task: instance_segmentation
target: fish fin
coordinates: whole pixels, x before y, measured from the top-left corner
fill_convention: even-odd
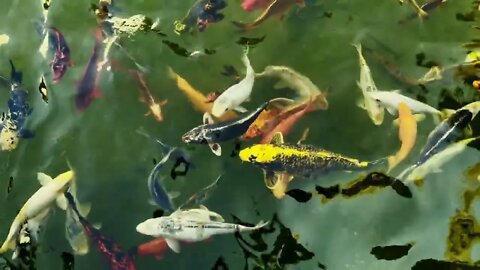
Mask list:
[[[78,204],[77,206],[79,211],[83,218],[84,217],[85,217],[90,213],[91,209],[91,203],[81,203],[83,204]]]
[[[442,109],[439,116],[440,119],[443,120],[448,118],[456,112],[455,110],[451,109]]]
[[[309,128],[307,128],[303,131],[302,135],[297,142],[297,144],[302,144],[302,142],[306,140],[308,136],[309,132]]]
[[[170,249],[174,251],[176,253],[180,253],[180,245],[178,241],[174,239],[169,238],[165,238],[166,242]]]
[[[426,118],[425,114],[414,114],[413,117],[414,118],[416,122],[420,122],[424,120]]]
[[[102,223],[100,222],[95,222],[97,223],[93,223],[92,226],[93,227],[98,230],[102,228]]]
[[[393,107],[388,107],[387,105],[386,109],[389,113],[390,114],[394,116],[398,115],[397,109]]]
[[[11,67],[11,78],[12,82],[19,83],[23,82],[22,81],[23,76],[22,72],[18,72],[15,68],[13,61],[11,59],[9,60]]]
[[[366,109],[365,103],[364,99],[360,98],[362,99],[358,99],[356,103],[357,107],[358,107],[364,110]]]
[[[255,27],[250,24],[241,23],[241,22],[232,21],[232,24],[236,26],[238,29],[239,27],[239,31],[244,33],[245,32],[246,32],[254,28]]]
[[[278,181],[278,177],[277,179],[276,174],[274,171],[267,170],[263,170],[264,176],[264,182],[267,187],[267,188],[271,189],[274,188]]]
[[[281,80],[277,82],[276,82],[273,87],[275,89],[279,89],[288,88],[288,84],[285,81]]]
[[[139,96],[138,100],[142,103],[146,103],[146,100],[144,96]]]
[[[19,133],[19,137],[25,139],[29,139],[34,137],[34,132],[30,130],[26,129],[21,129]]]
[[[164,100],[159,102],[158,104],[161,106],[163,106],[167,104],[168,103],[168,99],[166,99]]]
[[[209,146],[211,150],[215,155],[220,156],[221,156],[222,151],[221,150],[221,146],[217,143],[208,143]]]
[[[172,199],[174,199],[180,196],[180,192],[176,191],[172,191],[167,193],[169,198]]]
[[[281,132],[276,132],[271,139],[269,143],[275,145],[279,145],[284,144],[284,140],[283,135]]]
[[[203,124],[213,124],[214,122],[213,118],[211,114],[207,112],[206,111],[203,115]]]
[[[63,210],[66,210],[67,208],[68,203],[66,197],[63,195],[61,195],[56,198],[56,200],[57,206]]]
[[[283,198],[286,194],[289,182],[293,179],[293,176],[283,173],[276,173],[275,175],[277,182],[274,186],[270,188],[273,195],[278,199],[279,199]]]
[[[91,94],[93,98],[101,98],[102,96],[102,95],[98,87],[95,87],[93,90],[92,94]]]
[[[156,202],[152,199],[148,199],[148,204],[154,206],[158,206]]]
[[[53,181],[53,178],[50,176],[44,173],[40,172],[38,173],[37,174],[37,178],[39,182],[42,186],[44,186],[50,182]]]
[[[238,106],[232,109],[240,113],[245,113],[249,111],[245,108],[241,106]]]
[[[168,72],[168,76],[171,80],[172,79],[176,80],[178,76],[178,75],[169,65],[168,69],[167,74]]]

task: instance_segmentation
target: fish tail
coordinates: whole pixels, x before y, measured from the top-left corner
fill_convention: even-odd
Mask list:
[[[178,74],[176,73],[175,72],[169,65],[168,70],[168,77],[175,80],[176,78],[177,80]]]
[[[18,84],[22,82],[22,78],[23,76],[22,72],[18,72],[15,68],[13,61],[10,58],[9,63],[10,61],[11,71],[11,77],[12,83],[18,83]]]

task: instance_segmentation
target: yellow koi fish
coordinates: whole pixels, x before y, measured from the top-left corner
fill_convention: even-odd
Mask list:
[[[399,138],[401,142],[401,146],[399,150],[395,155],[388,158],[389,167],[388,171],[390,171],[398,165],[402,161],[405,159],[413,148],[415,144],[417,133],[417,125],[416,120],[409,107],[405,103],[401,102],[398,107],[399,121]]]
[[[189,82],[173,71],[173,69],[169,67],[169,76],[171,79],[176,81],[178,89],[186,95],[186,96],[193,105],[195,109],[203,113],[210,113],[212,109],[213,105],[212,103],[206,103],[207,97],[199,91],[192,87]],[[238,117],[236,113],[232,111],[229,111],[217,119],[224,121],[233,119]]]

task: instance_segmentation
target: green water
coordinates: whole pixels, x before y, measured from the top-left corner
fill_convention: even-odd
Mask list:
[[[128,52],[152,72],[145,76],[155,97],[169,100],[163,111],[165,120],[157,123],[152,116],[145,117],[146,105],[138,101],[137,83],[123,71],[102,74],[100,86],[103,96],[82,113],[76,112],[73,97],[75,85],[88,61],[94,42],[95,18],[89,10],[90,1],[52,1],[48,22],[62,31],[70,47],[74,64],[59,84],[50,86],[50,103],[45,105],[37,91],[39,75],[49,69],[37,51],[41,42],[32,23],[41,17],[40,0],[4,0],[0,12],[0,32],[11,36],[10,44],[0,47],[0,73],[9,74],[8,58],[13,59],[18,69],[24,72],[24,85],[30,92],[30,103],[34,110],[27,124],[36,134],[35,138],[21,141],[16,151],[0,154],[1,203],[0,220],[0,236],[4,238],[14,217],[27,198],[38,189],[37,172],[55,175],[67,170],[67,157],[77,174],[80,201],[92,202],[93,208],[87,219],[102,223],[102,232],[128,248],[151,239],[135,232],[136,225],[151,216],[155,208],[148,204],[147,178],[153,166],[152,158],[161,159],[160,148],[135,132],[140,126],[170,145],[184,146],[179,136],[201,122],[202,114],[195,111],[167,74],[168,65],[205,93],[227,87],[233,82],[220,74],[223,65],[233,65],[242,73],[241,46],[234,43],[241,36],[229,21],[234,20],[252,21],[259,13],[246,13],[240,7],[240,1],[229,1],[224,20],[210,26],[201,34],[176,36],[173,32],[173,21],[182,18],[194,1],[117,1],[122,15],[128,16],[140,13],[160,20],[160,29],[172,40],[191,50],[214,48],[217,54],[191,59],[177,56],[154,34],[138,34],[123,43]],[[427,70],[415,65],[415,55],[421,52],[444,65],[462,62],[466,51],[459,46],[474,37],[473,24],[455,20],[455,14],[469,10],[472,1],[450,1],[432,13],[428,21],[413,20],[401,26],[396,22],[413,11],[394,0],[334,1],[309,1],[304,9],[293,8],[283,22],[273,18],[246,35],[250,37],[266,36],[264,41],[250,51],[249,57],[254,69],[259,73],[267,65],[287,65],[307,76],[322,89],[329,88],[329,110],[310,113],[300,121],[286,139],[294,143],[308,126],[310,133],[306,143],[365,160],[372,160],[392,154],[399,148],[397,129],[391,124],[392,117],[388,114],[382,126],[374,126],[365,112],[354,105],[361,94],[355,83],[359,76],[358,56],[350,43],[358,41],[382,51],[370,37],[376,38],[399,55],[393,60],[403,72],[415,78],[422,76]],[[175,200],[177,206],[196,191],[212,182],[219,174],[223,174],[216,190],[206,203],[210,209],[223,215],[227,221],[232,221],[230,214],[252,223],[270,219],[274,212],[296,234],[300,235],[299,242],[316,255],[313,259],[294,265],[290,269],[316,269],[319,261],[330,269],[409,269],[416,261],[426,258],[444,259],[449,219],[461,205],[461,193],[465,184],[463,173],[467,166],[479,162],[478,152],[468,151],[444,167],[442,173],[429,175],[422,189],[412,188],[413,199],[405,199],[387,189],[372,195],[348,199],[338,198],[324,205],[316,198],[303,205],[288,197],[277,201],[265,187],[260,170],[229,156],[234,143],[223,143],[224,155],[219,159],[204,144],[191,151],[195,167],[185,178],[168,183],[167,188],[181,191],[181,196]],[[151,256],[136,259],[137,269],[211,269],[218,257],[223,256],[231,269],[243,269],[244,257],[232,234],[215,237],[210,241],[183,246],[180,255],[168,251],[160,262]],[[56,209],[42,234],[37,263],[38,269],[61,269],[61,251],[72,252],[64,236],[64,212]],[[372,246],[402,244],[416,242],[408,256],[396,261],[379,261],[369,253]],[[243,105],[252,110],[269,98],[293,93],[273,89],[274,79],[257,79],[251,101]],[[371,59],[367,58],[379,90],[404,89],[418,94],[420,88],[399,83]],[[315,184],[345,183],[359,175],[344,173],[311,181],[294,180],[292,187],[313,191]],[[428,103],[436,107],[441,89],[461,86],[467,97],[475,91],[459,82],[434,82],[428,86]],[[75,269],[106,269],[106,264],[92,245],[89,255],[75,257]],[[420,124],[416,148],[399,170],[412,162],[435,124],[429,118]],[[131,68],[133,64],[114,47],[112,54],[122,67]],[[0,92],[0,106],[6,112],[8,92]],[[9,176],[15,177],[13,191],[6,196]],[[480,250],[474,249],[472,259],[479,260]],[[324,12],[332,12],[331,19],[323,16]]]

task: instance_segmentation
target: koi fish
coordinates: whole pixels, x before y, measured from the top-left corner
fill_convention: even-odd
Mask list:
[[[83,255],[88,253],[89,249],[88,245],[88,241],[81,224],[74,214],[73,216],[70,208],[68,208],[68,204],[66,199],[60,199],[57,204],[60,209],[66,211],[65,228],[65,235],[67,240],[71,246],[75,254],[79,255]],[[42,186],[48,185],[50,182],[55,181],[50,176],[44,173],[38,173],[37,178]],[[76,179],[72,178],[69,189],[68,190],[77,201],[77,190]],[[90,212],[91,206],[88,202],[83,204],[79,204],[78,207],[82,215],[85,216]]]
[[[409,16],[404,19],[400,20],[399,23],[404,23],[415,18],[415,17],[419,17],[427,16],[429,11],[433,10],[438,7],[447,2],[449,0],[431,0],[421,6],[420,5],[420,9],[424,11],[425,14],[421,15],[418,13],[418,9],[414,6],[417,11],[417,12]]]
[[[48,50],[53,57],[50,63],[51,67],[51,71],[53,76],[53,83],[58,83],[62,78],[66,72],[68,67],[73,66],[70,56],[70,50],[66,41],[63,35],[57,28],[49,26],[44,25],[40,25],[40,31],[44,36],[44,40],[40,49],[41,54],[46,58],[46,51]]]
[[[268,7],[273,1],[274,0],[244,0],[241,6],[245,11],[250,12],[259,9],[264,9]]]
[[[187,132],[182,137],[182,141],[188,144],[192,143],[195,144],[208,144],[213,153],[218,156],[221,156],[221,148],[218,142],[222,142],[238,138],[243,135],[257,118],[263,110],[265,110],[270,102],[265,102],[264,104],[248,115],[244,117],[240,117],[236,119],[215,123],[209,113],[205,113],[203,117],[203,125],[198,126]]]
[[[128,252],[123,251],[121,247],[117,243],[101,234],[101,232],[97,229],[84,218],[80,215],[79,211],[76,206],[75,201],[72,195],[68,192],[65,192],[65,197],[73,211],[82,225],[86,233],[90,238],[97,246],[97,249],[110,264],[110,269],[115,270],[135,270],[135,267],[133,255]]]
[[[158,122],[159,121],[163,121],[163,117],[162,113],[161,106],[164,106],[167,102],[167,100],[159,101],[159,102],[154,99],[146,83],[144,76],[141,72],[137,71],[133,71],[135,73],[140,87],[139,90],[141,94],[140,100],[147,103],[149,107],[149,111],[145,114],[146,116],[152,114]]]
[[[207,26],[211,23],[215,23],[223,20],[224,16],[223,14],[219,13],[220,10],[225,8],[227,4],[224,0],[197,0],[194,4],[189,10],[183,19],[174,21],[174,32],[179,35],[185,32],[192,31],[194,27],[201,32],[205,30]]]
[[[317,97],[316,101],[318,109],[324,110],[328,110],[328,102],[324,93],[307,77],[299,73],[291,68],[284,66],[266,66],[263,72],[256,74],[257,77],[267,76],[272,77],[277,77],[282,80],[273,87],[279,89],[286,87],[290,88],[297,91],[300,97],[301,98],[297,101],[302,103],[307,101],[313,97]]]
[[[442,173],[442,167],[465,150],[472,147],[469,146],[479,142],[480,137],[476,137],[472,138],[465,139],[450,145],[448,147],[434,155],[424,163],[415,168],[406,176],[404,181],[405,183],[415,181],[423,180],[428,174],[433,173]]]
[[[8,101],[8,110],[7,114],[4,114],[1,120],[0,129],[0,146],[2,150],[10,151],[15,149],[17,146],[20,138],[31,138],[34,136],[33,132],[25,128],[25,123],[32,110],[27,102],[28,96],[28,92],[22,85],[22,72],[17,72],[12,61],[10,59],[11,71],[11,79],[9,80],[2,77],[3,83],[10,84],[10,97]]]
[[[239,156],[242,161],[250,163],[263,169],[267,186],[273,186],[277,181],[275,178],[277,173],[281,173],[304,178],[313,178],[334,171],[354,171],[370,169],[372,166],[377,165],[380,161],[367,162],[344,156],[322,149],[318,149],[312,146],[299,144],[293,145],[284,143],[283,136],[281,133],[276,133],[269,144],[256,144],[240,151]]]
[[[97,28],[96,35],[95,44],[91,55],[88,63],[85,69],[82,77],[78,83],[75,94],[75,102],[77,110],[83,111],[89,107],[92,101],[101,96],[101,94],[98,88],[98,83],[100,76],[99,71],[97,68],[103,47],[102,39],[101,35],[101,31]]]
[[[162,238],[156,238],[156,239],[149,241],[149,242],[138,245],[136,249],[136,254],[142,256],[147,256],[152,255],[158,258],[162,258],[160,257],[168,250],[168,246],[166,240]]]
[[[282,21],[285,15],[285,14],[292,6],[296,4],[300,7],[306,6],[304,0],[274,0],[264,11],[260,16],[251,23],[247,23],[233,22],[234,25],[241,29],[242,33],[243,32],[249,31],[257,27],[265,21],[271,17],[278,16]]]
[[[235,110],[243,113],[247,111],[246,109],[240,106],[245,101],[249,100],[253,88],[255,77],[255,72],[252,67],[249,60],[247,54],[249,49],[246,49],[243,55],[242,60],[246,68],[246,73],[244,78],[239,82],[231,86],[221,94],[218,97],[213,103],[211,112],[214,117],[220,117],[227,112],[231,110]]]
[[[401,101],[398,107],[399,121],[399,138],[401,142],[401,146],[398,152],[394,156],[390,156],[388,159],[389,166],[388,171],[390,171],[398,165],[398,164],[405,159],[413,148],[415,144],[417,133],[417,124],[415,119],[408,105]]]
[[[173,212],[170,216],[148,219],[136,226],[136,231],[142,234],[151,236],[164,238],[167,244],[174,252],[179,253],[180,249],[179,241],[186,242],[197,242],[206,240],[215,235],[248,232],[257,230],[268,224],[268,222],[261,222],[253,227],[247,227],[242,225],[223,222],[223,218],[218,214],[203,207],[204,208]]]
[[[419,17],[424,17],[428,16],[428,13],[420,7],[416,1],[417,0],[406,0],[412,7],[416,12]],[[399,0],[401,4],[403,4],[405,0]]]
[[[279,132],[283,135],[289,134],[291,130],[294,126],[307,112],[311,112],[315,110],[315,106],[316,106],[314,101],[309,101],[298,108],[299,110],[289,115],[281,121],[267,133],[264,134],[259,144],[266,144],[270,142],[275,134]]]
[[[190,85],[189,82],[176,73],[169,66],[169,77],[176,81],[178,89],[185,94],[195,109],[203,113],[210,113],[212,109],[213,105],[212,103],[206,103],[207,97],[197,90]],[[227,112],[217,119],[224,121],[233,119],[237,117],[236,113],[232,111]]]
[[[267,127],[275,125],[270,123],[274,122],[277,123],[276,118],[282,113],[282,109],[278,108],[270,108],[261,112],[259,116],[257,118],[250,126],[247,131],[246,131],[242,137],[243,140],[249,140],[262,135],[267,131]]]
[[[427,138],[427,141],[415,163],[403,171],[397,178],[401,179],[414,169],[424,163],[433,156],[447,147],[452,143],[457,141],[464,133],[465,128],[471,123],[480,110],[480,100],[466,105],[456,111],[451,116],[444,120],[431,131]]]
[[[384,109],[374,100],[369,96],[370,93],[378,91],[378,90],[372,77],[371,72],[364,57],[362,53],[362,45],[359,43],[353,45],[357,51],[359,56],[360,68],[360,79],[357,83],[358,87],[362,90],[363,100],[359,101],[358,106],[366,110],[370,118],[375,125],[380,125],[383,123],[384,115]]]
[[[427,113],[431,114],[435,117],[439,117],[442,113],[435,108],[426,104],[401,94],[400,90],[395,90],[391,91],[378,91],[367,93],[369,97],[377,102],[380,106],[385,108],[390,114],[394,116],[398,115],[397,109],[400,105],[400,103],[404,103],[411,110],[413,114],[423,114]]]
[[[55,201],[60,205],[65,205],[63,196],[62,195],[69,187],[74,175],[73,171],[69,171],[59,175],[52,181],[38,189],[26,202],[22,207],[12,223],[7,236],[0,249],[0,254],[4,253],[9,249],[15,249],[17,244],[16,240],[21,228],[25,222],[34,218],[37,216],[46,216],[45,212],[48,212],[51,204]]]

